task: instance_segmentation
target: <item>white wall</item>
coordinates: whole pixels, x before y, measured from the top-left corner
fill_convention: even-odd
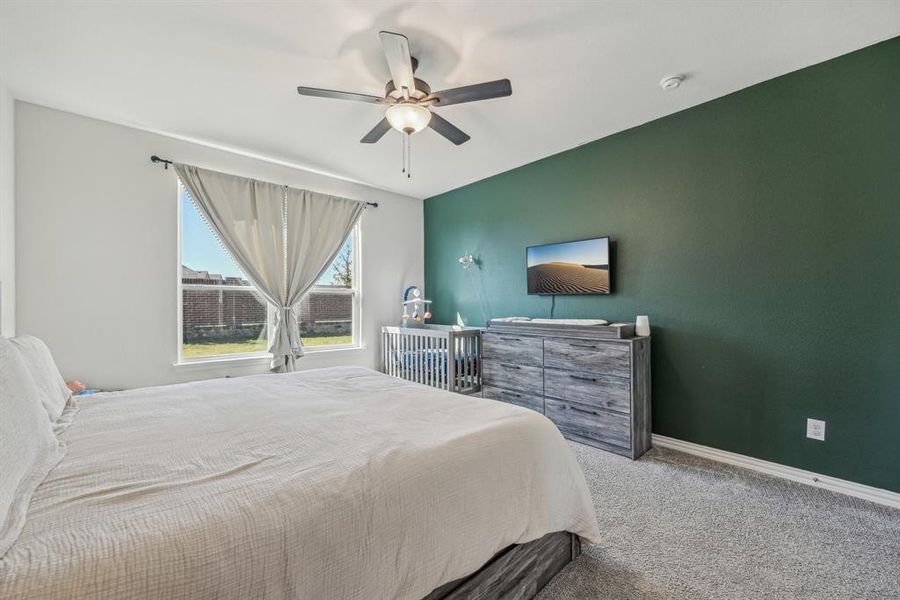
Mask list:
[[[423,283],[423,212],[422,201],[160,135],[20,102],[16,106],[17,332],[30,333],[47,340],[65,378],[82,380],[90,386],[131,387],[266,371],[265,362],[212,367],[176,367],[177,324],[177,182],[175,174],[149,162],[152,154],[204,167],[342,196],[381,203],[379,208],[365,211],[361,225],[362,350],[309,353],[300,361],[303,369],[349,363],[377,367],[380,325],[398,320],[400,294],[407,283]]]
[[[15,101],[2,80],[0,80],[0,335],[11,336],[15,334],[15,176]]]

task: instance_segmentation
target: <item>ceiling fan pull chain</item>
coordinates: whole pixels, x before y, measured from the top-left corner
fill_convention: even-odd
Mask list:
[[[411,178],[411,134],[407,134],[408,143],[407,160],[407,178]]]
[[[403,141],[404,152],[403,163],[403,173],[409,177],[410,161],[410,153],[411,149],[410,138],[408,134],[405,134]]]

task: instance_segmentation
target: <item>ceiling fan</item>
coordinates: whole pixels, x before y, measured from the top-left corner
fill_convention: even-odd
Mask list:
[[[510,80],[504,79],[433,92],[426,82],[413,76],[419,61],[410,55],[408,39],[403,35],[382,30],[379,34],[392,78],[386,85],[384,97],[300,86],[297,93],[308,96],[339,99],[386,105],[385,117],[359,141],[369,144],[377,142],[392,128],[409,136],[429,127],[456,145],[464,144],[471,137],[432,111],[432,108],[508,96],[512,93]]]

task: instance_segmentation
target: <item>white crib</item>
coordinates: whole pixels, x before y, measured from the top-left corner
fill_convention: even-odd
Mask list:
[[[481,391],[481,329],[431,324],[413,328],[393,326],[382,326],[382,372],[400,378],[457,393],[470,394]]]

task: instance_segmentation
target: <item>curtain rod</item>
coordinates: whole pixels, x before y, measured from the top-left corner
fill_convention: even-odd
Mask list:
[[[167,171],[169,167],[169,165],[173,165],[173,161],[166,159],[160,157],[156,155],[151,155],[150,159],[152,163],[162,163]],[[380,205],[376,202],[364,202],[369,206],[376,208]]]

